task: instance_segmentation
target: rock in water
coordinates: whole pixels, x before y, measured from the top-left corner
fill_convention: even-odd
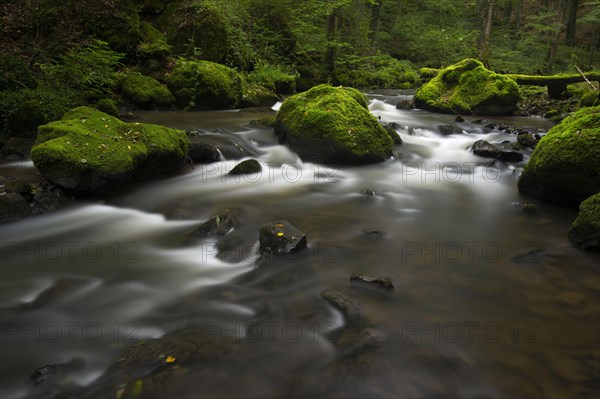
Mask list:
[[[367,326],[368,320],[361,307],[353,300],[338,291],[332,290],[328,290],[321,293],[321,298],[323,299],[339,310],[344,316],[349,327],[357,330],[361,330]]]
[[[498,158],[502,151],[497,147],[491,144],[485,140],[478,140],[472,145],[471,149],[474,154],[479,156],[491,158]]]
[[[62,119],[39,127],[37,140],[31,151],[31,157],[36,167],[44,177],[53,183],[66,189],[80,193],[103,194],[121,188],[134,179],[141,180],[177,170],[185,164],[188,139],[183,131],[156,125],[125,122],[89,107],[78,107],[66,113]]]
[[[370,114],[365,97],[357,89],[319,85],[305,92],[287,98],[283,103],[276,117],[275,133],[280,143],[285,143],[305,161],[329,164],[365,164],[381,162],[391,157],[394,143],[390,136],[374,116]]]
[[[599,193],[590,197],[581,203],[578,216],[571,226],[568,232],[569,240],[576,246],[585,249],[591,248],[596,249],[600,249],[600,193]]]
[[[375,288],[382,289],[387,291],[391,291],[395,288],[392,282],[389,278],[384,278],[376,277],[361,275],[353,275],[349,278],[352,284],[358,284],[362,285],[371,286]]]
[[[520,192],[547,201],[576,208],[585,199],[600,192],[600,106],[589,108],[583,108],[566,118],[559,124],[553,127],[538,143],[519,179],[518,186]]]
[[[229,208],[221,211],[216,215],[195,229],[191,234],[198,236],[224,236],[233,229],[237,228],[241,224],[242,216],[242,210],[238,208]]]
[[[254,174],[260,173],[263,170],[259,162],[253,159],[249,159],[241,162],[234,167],[228,174],[231,175]]]
[[[263,225],[260,229],[260,237],[259,235],[260,249],[260,253],[284,254],[300,250],[306,247],[307,243],[306,235],[295,227],[290,223],[284,220],[283,220]]]
[[[490,115],[507,114],[513,112],[519,100],[519,91],[516,82],[507,77],[486,69],[480,61],[473,59],[466,59],[456,64],[449,66],[415,92],[415,103],[416,107],[436,112],[460,114],[479,114]]]

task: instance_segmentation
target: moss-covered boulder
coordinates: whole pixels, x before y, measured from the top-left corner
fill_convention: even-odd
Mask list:
[[[133,105],[146,109],[167,108],[175,103],[175,98],[166,86],[150,76],[132,74],[126,76],[122,83],[122,96]]]
[[[600,192],[590,197],[581,203],[579,213],[577,218],[572,224],[568,232],[569,240],[575,245],[584,249],[591,248],[596,249],[600,249]]]
[[[114,100],[105,98],[98,101],[95,105],[95,107],[98,111],[103,112],[110,115],[115,117],[119,117],[120,116],[120,112]]]
[[[167,77],[167,84],[175,96],[179,105],[191,109],[231,109],[238,106],[243,96],[243,83],[241,75],[235,70],[226,66],[207,61],[193,61],[181,59]]]
[[[515,108],[519,99],[519,92],[518,85],[511,79],[486,69],[480,61],[473,59],[465,59],[457,64],[447,67],[416,91],[415,96],[415,103],[416,107],[437,112],[459,114],[480,114],[487,115],[510,114]]]
[[[157,26],[166,33],[166,37],[173,48],[175,54],[191,58],[199,56],[205,60],[221,63],[225,61],[228,46],[227,19],[224,9],[218,2],[207,0],[196,0],[194,1],[174,1],[169,3],[158,19]]]
[[[140,22],[140,28],[141,42],[137,45],[136,54],[139,60],[147,67],[151,69],[156,69],[164,64],[165,59],[172,53],[172,47],[167,42],[166,36],[148,22]]]
[[[578,206],[585,199],[594,194],[600,192],[600,106],[582,109],[566,118],[559,124],[555,126],[539,141],[518,182],[519,191],[524,194],[531,195],[546,201],[574,207]]]
[[[369,111],[365,97],[357,89],[319,85],[305,92],[287,98],[282,105],[276,117],[275,132],[280,143],[285,143],[305,161],[332,164],[364,164],[384,161],[392,155],[393,141],[386,131]]]
[[[243,93],[242,98],[239,104],[240,108],[253,107],[270,107],[280,100],[280,97],[273,92],[266,88],[262,86],[256,84],[248,83],[243,84]]]
[[[31,157],[36,167],[45,178],[57,185],[77,193],[104,194],[122,187],[133,179],[140,180],[175,171],[185,163],[188,140],[184,132],[156,125],[133,123],[127,123],[92,108],[80,107],[67,112],[62,119],[39,127],[37,141],[31,151]]]

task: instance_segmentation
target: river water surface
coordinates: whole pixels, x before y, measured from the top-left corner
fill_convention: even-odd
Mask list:
[[[133,186],[102,201],[80,202],[63,210],[2,226],[0,398],[23,398],[36,394],[29,377],[39,367],[50,364],[67,364],[54,391],[93,384],[126,349],[141,339],[155,338],[194,325],[211,338],[260,346],[250,357],[231,358],[210,373],[190,371],[186,386],[177,388],[177,395],[245,397],[333,396],[356,397],[599,397],[600,393],[600,255],[576,250],[569,244],[565,233],[577,213],[520,196],[515,185],[522,165],[495,163],[468,152],[469,145],[483,137],[489,142],[514,141],[517,137],[467,121],[459,125],[464,133],[443,136],[437,126],[450,123],[454,117],[415,110],[397,110],[393,104],[400,99],[394,92],[370,95],[370,110],[383,121],[398,123],[403,145],[396,147],[397,157],[379,165],[338,168],[306,163],[276,141],[271,129],[247,127],[249,121],[269,114],[265,112],[140,112],[140,121],[188,129],[220,129],[234,134],[264,167],[261,174],[234,177],[226,175],[240,160],[223,158],[219,163],[187,167],[175,176]],[[344,316],[320,298],[321,291],[334,289],[355,301],[363,310],[379,343],[356,351],[331,341],[332,331],[344,330]],[[258,231],[261,224],[285,218],[307,235],[308,248],[296,257],[258,260]],[[218,246],[215,239],[191,239],[188,233],[220,210],[237,206],[245,212],[244,224]],[[391,293],[351,286],[348,278],[355,273],[391,278],[396,288]],[[507,116],[492,121],[543,133],[552,126],[546,120]],[[522,203],[531,203],[538,209],[536,214],[522,212]],[[39,294],[52,286],[65,288],[40,298]],[[23,173],[31,173],[31,163],[20,163]]]

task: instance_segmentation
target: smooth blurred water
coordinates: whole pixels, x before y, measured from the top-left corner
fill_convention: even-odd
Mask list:
[[[463,122],[463,133],[442,137],[437,126],[452,122],[453,116],[396,110],[397,93],[371,96],[370,110],[384,122],[397,122],[404,145],[397,147],[397,158],[378,165],[339,168],[307,163],[276,141],[271,130],[246,127],[250,120],[265,116],[267,112],[141,112],[141,121],[183,128],[223,129],[245,138],[260,152],[261,174],[232,177],[226,174],[240,161],[231,160],[188,168],[174,176],[134,186],[103,201],[82,203],[60,211],[1,226],[2,244],[0,287],[1,319],[0,398],[26,397],[32,393],[29,375],[40,366],[78,361],[68,373],[70,383],[84,386],[93,382],[131,345],[141,338],[152,338],[193,325],[207,325],[248,340],[244,326],[268,310],[276,333],[250,367],[245,361],[231,362],[220,377],[205,377],[190,370],[190,387],[179,394],[195,395],[197,385],[210,384],[204,393],[239,397],[319,395],[323,396],[454,397],[598,397],[600,368],[599,329],[600,306],[599,255],[575,250],[566,240],[566,230],[577,213],[520,196],[515,188],[521,165],[494,164],[467,151],[476,140],[515,142],[515,136],[498,131],[487,133],[482,125]],[[350,358],[325,338],[327,331],[343,326],[341,314],[318,298],[325,289],[336,289],[355,299],[365,311],[371,325],[387,337],[383,346],[364,357]],[[298,256],[257,267],[259,225],[284,218],[308,235],[308,248]],[[244,225],[225,240],[226,256],[219,255],[217,239],[192,239],[188,233],[221,209],[240,206],[245,212]],[[396,288],[388,296],[350,287],[349,275],[366,274],[391,278]],[[550,127],[546,120],[504,116],[493,120],[542,132]],[[67,291],[35,306],[30,305],[42,291],[60,282],[69,281]],[[518,203],[534,203],[539,213],[526,215]],[[365,188],[376,191],[374,198],[361,193]]]

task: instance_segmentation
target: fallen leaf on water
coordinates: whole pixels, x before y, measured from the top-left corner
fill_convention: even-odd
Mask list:
[[[166,363],[171,363],[175,362],[176,358],[173,356],[168,356],[166,359]]]
[[[277,235],[279,237],[283,236],[285,234],[282,232],[278,232]]]

